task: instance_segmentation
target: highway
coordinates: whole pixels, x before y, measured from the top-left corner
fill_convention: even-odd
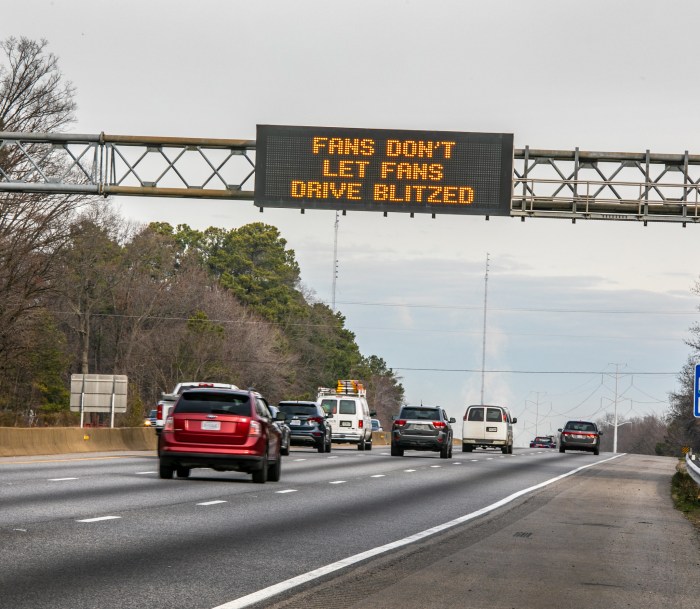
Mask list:
[[[377,554],[372,560],[397,560],[418,547],[403,540],[434,528],[435,535],[416,540],[425,556],[443,557],[441,538],[453,553],[464,549],[458,538],[489,522],[496,532],[522,518],[532,517],[533,510],[552,506],[583,484],[633,485],[640,488],[646,476],[652,499],[664,508],[664,519],[671,517],[682,538],[693,529],[669,507],[668,488],[674,460],[658,458],[652,471],[636,462],[644,457],[565,453],[544,449],[516,449],[512,456],[483,450],[443,460],[434,453],[407,452],[404,458],[389,457],[387,446],[364,452],[336,446],[329,455],[296,448],[284,460],[281,482],[256,485],[244,474],[194,470],[189,480],[159,480],[154,454],[109,454],[0,459],[0,608],[5,609],[120,609],[133,608],[202,609],[268,606],[320,585],[326,585],[372,563],[353,559],[331,574],[317,580],[313,572],[364,553]],[[686,541],[692,545],[685,549],[680,541],[673,550],[676,558],[690,554],[697,570],[697,539]],[[296,577],[306,583],[300,587],[281,585],[282,596],[268,599],[264,590]],[[678,536],[668,526],[654,546],[643,550],[665,551],[663,538],[675,544]],[[285,607],[312,606],[309,601],[286,601]],[[525,548],[509,538],[505,541],[513,551]],[[673,577],[682,598],[683,577]],[[330,605],[326,599],[324,607],[352,607],[352,603]],[[393,607],[387,599],[369,606]],[[571,548],[571,560],[585,548]],[[402,606],[428,607],[423,601],[410,606],[404,599]],[[378,584],[361,593],[376,593]],[[601,524],[595,534],[609,533]],[[640,554],[630,545],[630,558]],[[472,606],[490,607],[483,600]],[[599,546],[587,550],[598,556]],[[572,602],[559,607],[583,606]],[[682,575],[682,564],[673,566]],[[507,576],[498,585],[507,587]],[[636,573],[642,585],[645,575]]]

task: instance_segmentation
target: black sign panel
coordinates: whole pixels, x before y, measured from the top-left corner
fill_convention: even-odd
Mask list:
[[[258,125],[256,145],[255,204],[260,207],[287,207],[301,209],[330,209],[395,212],[478,214],[483,215],[509,215],[512,191],[513,135],[455,132]]]

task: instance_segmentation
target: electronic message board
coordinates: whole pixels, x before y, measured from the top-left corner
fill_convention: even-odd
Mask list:
[[[270,207],[398,212],[509,215],[512,191],[513,135],[463,132],[396,130],[297,126],[257,125],[255,180],[255,204],[261,208]]]

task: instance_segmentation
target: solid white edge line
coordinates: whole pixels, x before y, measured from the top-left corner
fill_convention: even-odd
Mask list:
[[[62,478],[58,478],[48,479],[48,481],[67,481],[76,480],[79,478],[75,477],[66,477]]]
[[[104,517],[99,517],[86,519],[76,520],[76,522],[87,523],[117,519],[121,519],[121,517],[119,516],[102,516]]]
[[[228,503],[227,502],[226,500],[213,500],[211,501],[204,502],[198,503],[196,503],[196,505],[201,506],[206,506],[224,503]]]
[[[524,495],[549,485],[588,468],[613,460],[625,455],[622,453],[606,459],[580,467],[551,479],[512,494],[486,507],[448,522],[385,545],[374,548],[308,572],[215,607],[212,609],[242,609],[263,601],[301,585],[373,557],[413,543],[488,513],[505,505]]]

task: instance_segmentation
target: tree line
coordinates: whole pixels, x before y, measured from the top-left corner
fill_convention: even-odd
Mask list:
[[[200,231],[185,225],[174,227],[164,222],[135,227],[112,210],[108,202],[77,196],[6,193],[0,194],[0,425],[75,424],[75,414],[69,413],[69,380],[72,373],[126,374],[129,378],[129,411],[118,423],[139,425],[159,395],[182,380],[219,381],[256,389],[272,400],[315,398],[317,386],[333,386],[338,378],[362,378],[374,406],[386,422],[403,401],[403,388],[398,377],[379,356],[361,354],[353,333],[345,325],[345,318],[318,300],[301,284],[299,265],[277,228],[259,222],[233,229],[213,227]],[[61,132],[75,121],[74,87],[62,77],[56,57],[47,50],[47,42],[11,38],[0,43],[0,131]],[[29,159],[18,151],[0,148],[0,176],[17,179],[33,170]],[[53,174],[66,170],[48,151],[42,151]]]

